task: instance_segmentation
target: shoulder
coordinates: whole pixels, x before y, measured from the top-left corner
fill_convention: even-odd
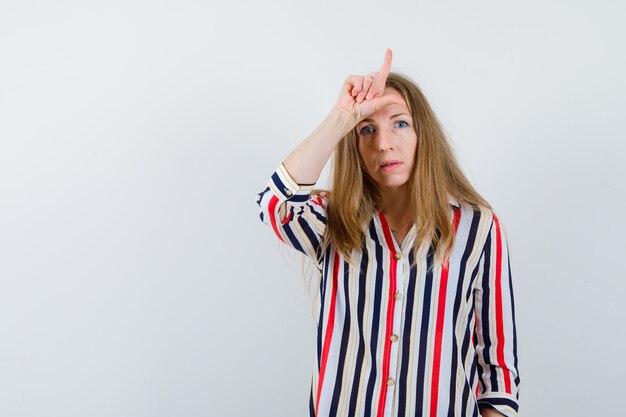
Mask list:
[[[493,216],[493,212],[491,208],[488,207],[481,204],[474,204],[466,201],[458,200],[452,197],[449,197],[449,201],[452,208],[456,210],[460,209],[462,214],[471,215],[474,217],[490,222]]]
[[[490,239],[496,242],[501,242],[506,240],[505,226],[498,212],[493,208],[480,206],[476,210],[478,216],[480,216],[477,230],[479,235],[485,240],[485,244]]]
[[[497,215],[493,208],[487,206],[482,204],[474,204],[464,201],[455,205],[453,203],[453,208],[461,211],[461,218],[465,217],[467,219],[466,226],[469,229],[473,230],[478,240],[483,243],[487,239],[487,235],[491,232],[494,225],[494,221],[497,219]]]
[[[492,208],[487,206],[483,204],[478,204],[461,199],[458,199],[452,196],[449,196],[448,200],[450,204],[453,209],[460,209],[463,214],[474,215],[472,216],[478,218],[482,221],[490,225],[495,215],[495,214]]]

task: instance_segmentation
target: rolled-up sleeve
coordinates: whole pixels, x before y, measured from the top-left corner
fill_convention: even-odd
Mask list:
[[[480,383],[477,398],[479,408],[492,408],[506,416],[517,417],[519,408],[519,390],[520,380],[518,368],[517,335],[516,329],[514,297],[508,245],[503,227],[495,213],[493,213],[493,218],[481,257],[474,296],[476,312],[476,332],[475,347],[478,360],[479,379]]]
[[[295,182],[282,163],[272,175],[264,190],[257,194],[256,200],[259,207],[260,220],[265,224],[271,227],[276,236],[284,243],[310,257],[318,263],[321,259],[321,244],[326,225],[326,216],[325,212],[326,200],[326,193],[311,194],[315,184],[299,184]],[[287,215],[281,222],[279,210],[284,202],[287,207]]]

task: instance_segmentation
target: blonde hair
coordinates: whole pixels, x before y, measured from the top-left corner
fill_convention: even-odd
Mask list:
[[[390,72],[385,86],[397,90],[403,97],[409,109],[418,138],[417,151],[408,183],[410,198],[408,210],[412,212],[417,232],[413,247],[413,265],[417,262],[417,250],[426,239],[433,244],[435,258],[434,265],[439,264],[449,257],[454,243],[454,232],[451,220],[449,197],[453,197],[460,205],[466,204],[478,210],[479,206],[491,209],[487,201],[475,190],[461,170],[453,151],[437,118],[423,93],[414,81],[402,74]],[[374,180],[367,174],[358,150],[359,136],[356,127],[341,139],[335,150],[331,186],[326,205],[327,224],[322,245],[322,253],[331,245],[351,264],[354,260],[350,257],[353,250],[360,250],[371,216],[383,209],[382,197]],[[314,190],[318,193],[325,190]]]

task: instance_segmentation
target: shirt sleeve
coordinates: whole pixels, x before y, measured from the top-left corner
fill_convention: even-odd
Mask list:
[[[498,218],[494,213],[490,230],[481,256],[474,297],[476,311],[475,346],[478,360],[479,388],[477,399],[480,408],[492,408],[509,417],[518,417],[519,383],[517,340],[513,289],[508,246],[504,230]]]
[[[264,190],[257,194],[257,203],[260,209],[259,215],[262,222],[272,228],[276,236],[284,243],[310,257],[319,263],[322,257],[321,250],[321,243],[326,225],[326,193],[311,195],[315,184],[297,184],[290,175],[282,163],[272,175]],[[279,210],[283,201],[287,206],[287,216],[281,222]]]

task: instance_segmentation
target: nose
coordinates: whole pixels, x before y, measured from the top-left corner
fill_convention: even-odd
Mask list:
[[[378,145],[379,150],[383,151],[384,150],[391,149],[392,147],[392,141],[391,134],[388,129],[382,128],[381,128],[378,133],[377,137]]]

